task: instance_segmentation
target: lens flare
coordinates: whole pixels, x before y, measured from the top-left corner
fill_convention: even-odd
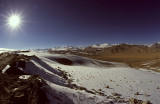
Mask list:
[[[12,28],[16,28],[17,27],[21,24],[21,20],[19,16],[15,15],[13,15],[9,18],[8,23]]]
[[[14,29],[15,28],[20,27],[21,21],[21,17],[17,15],[11,15],[8,19],[8,25]]]

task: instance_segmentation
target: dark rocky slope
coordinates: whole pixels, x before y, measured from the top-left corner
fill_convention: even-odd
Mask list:
[[[28,60],[29,62],[30,57],[23,55],[14,54],[2,53],[4,54],[0,54],[0,71],[1,69],[0,77],[0,104],[48,104],[48,101],[45,93],[42,88],[45,83],[44,82],[39,76],[35,75],[30,75],[19,69],[21,68],[25,68],[25,65]],[[3,74],[2,71],[7,65],[10,66]],[[20,78],[20,76],[24,76],[26,75],[30,77],[28,78]]]

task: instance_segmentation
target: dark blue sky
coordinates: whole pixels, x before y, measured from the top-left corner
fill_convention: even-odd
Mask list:
[[[10,28],[2,25],[6,24],[5,18],[2,15],[0,18],[0,47],[3,48],[28,49],[29,48],[47,48],[56,46],[71,45],[86,45],[102,43],[108,43],[112,44],[119,43],[147,44],[153,43],[159,41],[160,41],[160,4],[159,0],[156,1],[152,0],[0,0],[0,14],[8,16],[9,13],[21,13],[22,18],[24,22],[22,26],[21,25],[22,30],[13,30],[12,33]]]

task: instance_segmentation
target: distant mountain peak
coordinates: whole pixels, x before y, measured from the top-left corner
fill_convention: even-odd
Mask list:
[[[151,46],[151,47],[156,48],[160,48],[160,42],[156,42],[156,43]]]
[[[160,42],[156,42],[155,44],[160,44]]]
[[[112,46],[107,43],[102,43],[104,44],[99,44],[91,45],[92,48],[106,48],[110,46]]]
[[[61,51],[72,50],[83,49],[83,47],[77,46],[63,46],[61,47],[53,47],[52,50],[57,51]]]

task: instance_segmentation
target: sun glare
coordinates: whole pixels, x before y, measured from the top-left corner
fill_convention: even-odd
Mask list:
[[[13,15],[9,17],[8,20],[8,25],[12,27],[12,28],[16,28],[20,26],[21,22],[21,20],[20,16],[16,15]]]

